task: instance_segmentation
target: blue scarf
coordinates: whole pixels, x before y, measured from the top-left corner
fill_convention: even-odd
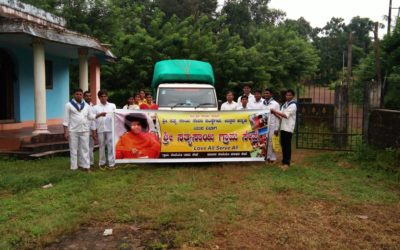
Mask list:
[[[283,109],[289,108],[288,107],[292,104],[298,105],[297,104],[295,100],[291,100],[293,101],[287,102],[283,105]]]
[[[267,101],[266,98],[263,103],[263,104],[267,106],[274,100],[272,96],[271,99],[270,97]]]
[[[79,112],[84,109],[85,103],[85,101],[82,101],[80,104],[78,103],[73,99],[70,100],[71,105],[75,107],[78,112]]]

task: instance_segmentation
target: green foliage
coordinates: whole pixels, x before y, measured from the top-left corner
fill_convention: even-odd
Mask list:
[[[387,89],[386,87],[384,103],[386,108],[396,109],[400,109],[400,98],[399,100],[400,92],[400,69],[399,65],[400,57],[400,19],[398,19],[396,26],[393,32],[390,36],[387,35],[382,42],[383,74],[387,76],[386,81]]]
[[[307,20],[302,17],[296,20],[288,19],[286,19],[283,23],[279,24],[282,25],[291,30],[297,32],[297,34],[304,38],[308,40],[315,40],[317,35],[320,31],[320,29],[318,28],[313,28]]]
[[[353,72],[354,80],[350,86],[349,90],[350,92],[350,99],[351,99],[353,103],[362,104],[364,101],[364,89],[368,83],[369,84],[374,79],[376,79],[375,68],[375,58],[373,53],[369,53],[365,58],[361,60],[360,64],[355,68]]]
[[[327,83],[331,81],[336,79],[337,73],[341,71],[342,67],[342,62],[343,54],[347,49],[347,35],[345,32],[345,25],[342,18],[332,18],[321,31],[322,36],[315,37],[314,44],[318,50],[321,59],[319,67],[319,78],[322,82]]]
[[[300,37],[293,31],[289,30],[284,27],[280,27],[267,30],[260,30],[257,34],[257,40],[259,41],[255,47],[259,53],[262,53],[262,64],[265,65],[265,69],[271,77],[271,83],[279,88],[288,87],[293,87],[296,83],[300,82],[302,77],[309,76],[316,72],[319,59],[315,50],[305,39]]]
[[[156,0],[155,3],[166,15],[169,18],[175,15],[182,19],[186,18],[193,15],[196,19],[202,15],[206,15],[210,17],[214,16],[217,8],[218,2],[217,0]]]
[[[219,94],[228,89],[230,82],[252,82],[256,88],[271,86],[279,89],[293,86],[304,80],[315,79],[319,83],[325,85],[343,80],[342,71],[347,62],[347,45],[350,31],[353,35],[353,63],[355,83],[350,89],[353,102],[361,103],[362,99],[362,87],[366,79],[373,79],[373,57],[369,56],[371,52],[371,39],[369,35],[374,23],[369,19],[356,16],[346,25],[343,19],[333,17],[323,28],[313,28],[303,17],[296,20],[285,19],[285,12],[268,7],[270,0],[226,0],[220,11],[217,10],[218,1],[214,0],[201,1],[197,0],[111,0],[107,1],[99,0],[26,0],[26,2],[66,18],[68,28],[97,37],[103,42],[111,45],[111,49],[118,58],[118,63],[110,65],[102,65],[102,83],[104,88],[128,95],[140,89],[150,86],[154,64],[160,60],[174,58],[184,58],[208,61],[213,65],[217,82],[216,86]],[[398,96],[398,72],[393,66],[399,61],[397,49],[399,41],[397,28],[391,37],[387,36],[382,44],[382,71],[388,81],[387,95],[385,102],[388,107],[394,108],[400,106],[394,96]],[[72,71],[72,79],[76,81],[77,74]]]
[[[400,177],[400,167],[398,163],[400,162],[400,149],[392,148],[388,148],[384,150],[377,149],[369,145],[361,144],[357,149],[354,154],[353,154],[348,158],[351,160],[358,163],[361,167],[374,170],[381,170],[386,171],[390,173],[395,173]]]
[[[304,36],[285,27],[276,25],[284,16],[283,12],[268,8],[269,0],[243,0],[227,1],[220,14],[216,12],[217,1],[213,0],[204,1],[146,0],[137,1],[117,0],[104,1],[100,0],[83,0],[73,1],[51,0],[42,0],[38,1],[26,1],[66,18],[69,28],[97,37],[100,41],[111,44],[111,49],[118,58],[117,64],[102,65],[102,87],[115,94],[116,102],[122,102],[128,96],[140,89],[150,87],[154,65],[158,60],[183,58],[207,61],[212,64],[215,72],[217,91],[220,93],[228,88],[228,82],[253,82],[255,88],[263,88],[267,86],[282,88],[293,86],[303,79],[310,77],[316,72],[319,60],[316,51]],[[73,81],[77,75],[72,72]]]
[[[350,22],[347,26],[347,30],[351,31],[353,34],[353,44],[358,47],[362,49],[365,53],[368,53],[371,46],[371,43],[370,32],[373,31],[374,25],[373,21],[368,18],[362,18],[359,16],[357,16],[352,18]]]
[[[400,66],[397,65],[392,68],[392,72],[390,74],[387,79],[388,85],[385,96],[384,100],[384,104],[386,108],[391,109],[395,109],[400,110],[400,102],[399,98],[400,94]]]
[[[229,28],[230,33],[234,35],[239,35],[243,42],[245,47],[248,48],[256,44],[257,40],[253,37],[254,33],[258,30],[270,27],[276,25],[284,18],[285,14],[283,11],[269,8],[268,4],[271,0],[229,0],[225,2],[221,12],[226,18],[225,23]]]
[[[358,66],[360,62],[371,50],[371,40],[369,35],[373,27],[373,23],[370,19],[357,16],[353,18],[347,26],[342,18],[333,18],[321,29],[317,29],[312,32],[313,43],[316,47],[321,58],[319,69],[319,75],[318,80],[326,84],[338,80],[344,66],[347,66],[347,53],[348,49],[349,33],[352,33],[352,67]],[[318,31],[320,35],[315,35]]]
[[[383,80],[386,87],[384,95],[384,107],[390,109],[400,109],[400,99],[398,98],[400,95],[400,68],[398,65],[400,58],[400,29],[398,24],[390,36],[385,36],[381,43],[381,75],[385,77]],[[359,65],[354,70],[354,80],[353,84],[350,88],[352,98],[358,103],[362,103],[363,99],[363,93],[365,85],[370,83],[373,79],[377,80],[375,60],[375,54],[371,52],[361,60]]]

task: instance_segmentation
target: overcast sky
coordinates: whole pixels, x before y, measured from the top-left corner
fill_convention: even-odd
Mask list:
[[[287,13],[287,18],[296,19],[303,17],[314,27],[322,27],[333,17],[343,17],[347,25],[353,16],[369,17],[372,21],[377,21],[386,25],[388,23],[384,19],[384,15],[388,15],[389,4],[389,0],[271,0],[269,7],[282,10]],[[397,8],[400,6],[400,0],[392,0],[392,7]],[[392,19],[397,16],[399,10],[395,9],[392,12]],[[380,36],[385,32],[386,28],[380,30]],[[221,7],[225,0],[218,0]]]

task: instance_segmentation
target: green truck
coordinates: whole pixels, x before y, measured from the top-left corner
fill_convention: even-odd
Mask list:
[[[156,63],[154,71],[152,85],[153,93],[156,93],[156,102],[159,107],[159,110],[171,110],[194,111],[213,111],[218,110],[218,104],[216,92],[214,85],[215,81],[214,75],[212,67],[209,63],[195,60],[164,60]]]

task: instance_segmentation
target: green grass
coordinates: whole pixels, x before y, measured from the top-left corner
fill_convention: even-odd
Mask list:
[[[68,170],[68,158],[60,157],[34,161],[24,161],[8,159],[0,160],[0,242],[0,249],[17,249],[39,247],[54,240],[58,236],[75,230],[82,224],[89,224],[93,222],[150,223],[169,239],[173,239],[174,246],[204,246],[213,241],[216,230],[222,225],[241,227],[240,221],[245,220],[249,223],[261,220],[276,222],[283,218],[288,211],[281,210],[282,201],[290,207],[307,207],[310,202],[321,201],[348,206],[356,206],[366,204],[385,206],[395,206],[399,201],[400,196],[398,176],[392,172],[380,170],[374,165],[379,157],[370,160],[370,168],[357,158],[357,153],[325,153],[320,155],[309,157],[286,172],[274,167],[266,167],[262,164],[238,163],[223,164],[139,165],[127,164],[114,171],[104,171],[96,170],[90,173]],[[162,247],[165,242],[156,241],[148,244],[150,248]],[[54,187],[49,189],[41,189],[42,185],[52,183]]]

